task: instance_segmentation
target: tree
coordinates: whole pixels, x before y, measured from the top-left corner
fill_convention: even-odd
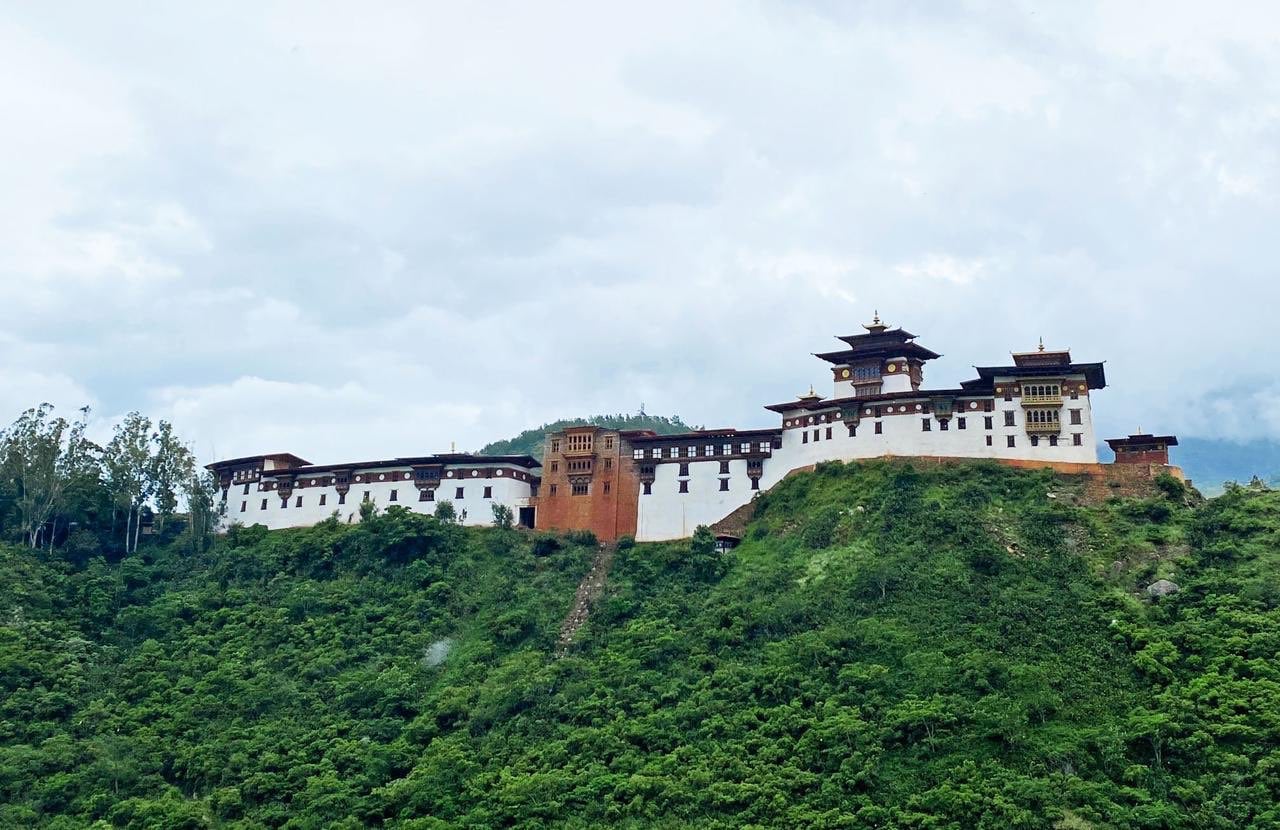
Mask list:
[[[195,460],[190,450],[179,441],[170,422],[162,420],[157,424],[157,430],[151,437],[154,451],[150,458],[147,474],[156,509],[156,531],[161,531],[176,511],[179,493],[195,475]]]
[[[187,535],[192,553],[201,553],[209,547],[218,524],[227,506],[218,496],[218,479],[212,472],[197,470],[193,464],[182,484],[182,494],[187,504],[189,516]]]
[[[104,450],[104,465],[108,486],[113,497],[114,509],[124,508],[126,515],[124,546],[126,552],[136,549],[142,507],[150,496],[152,482],[151,477],[152,460],[150,448],[152,424],[148,418],[135,411],[128,414],[116,427],[113,437]]]
[[[514,515],[512,510],[509,506],[495,501],[491,506],[494,526],[503,529],[508,529],[512,528],[514,521]]]
[[[88,408],[81,409],[81,418],[73,423],[52,415],[53,406],[46,402],[22,414],[0,437],[0,467],[12,493],[14,504],[19,516],[19,528],[28,547],[36,547],[45,539],[45,528],[55,517],[70,484],[83,478],[96,475],[98,449],[85,436]],[[52,546],[55,528],[50,528],[46,541]]]

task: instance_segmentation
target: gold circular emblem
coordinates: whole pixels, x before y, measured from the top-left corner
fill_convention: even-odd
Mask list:
[[[841,377],[846,378],[850,377],[851,373],[849,369],[842,369]]]
[[[897,365],[892,363],[888,365],[887,370],[888,372],[892,373],[897,371]]]

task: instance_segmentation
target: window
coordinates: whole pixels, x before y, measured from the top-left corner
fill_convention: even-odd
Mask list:
[[[1015,436],[1009,435],[1007,438],[1007,447],[1015,447]]]
[[[1039,437],[1034,435],[1030,437],[1030,442],[1032,447],[1037,447],[1039,444]]]
[[[558,487],[553,483],[550,487],[550,495],[554,497],[557,493]]]
[[[560,452],[560,440],[552,440],[552,452]]]
[[[882,433],[882,422],[877,421],[874,425],[874,433],[878,435]]]
[[[749,453],[751,450],[751,446],[749,442],[742,442],[739,446],[740,453],[745,454]]]
[[[605,470],[612,469],[612,459],[605,459],[604,465]]]
[[[851,423],[847,425],[850,438],[856,437],[856,430],[857,428],[855,424]]]
[[[398,490],[394,489],[390,491],[389,501],[394,502],[398,502]]]
[[[363,501],[365,502],[369,502],[370,500],[370,492],[368,491],[364,491],[363,494]]]
[[[764,453],[770,451],[770,442],[764,441],[759,442],[759,452]]]
[[[989,430],[993,429],[993,418],[989,416],[984,416],[984,425],[985,429]]]
[[[1015,426],[1015,414],[1012,410],[1004,412],[1004,426]]]
[[[559,465],[557,461],[552,461],[550,467],[551,472],[557,472],[559,469]]]
[[[325,506],[327,501],[327,495],[322,493],[319,497],[319,506]]]
[[[1049,435],[1049,443],[1052,448],[1058,446],[1059,437],[1056,435]]]
[[[813,429],[813,439],[816,443],[816,441],[820,440],[820,429]]]
[[[287,497],[282,497],[281,502],[281,506],[280,504],[281,509],[287,509],[289,505],[288,506],[288,501]]]
[[[678,476],[689,476],[689,464],[682,462],[679,466]]]
[[[434,500],[434,491],[430,489],[422,489],[419,494],[419,502],[428,502]]]
[[[807,430],[802,433],[802,443],[806,445],[809,441],[809,434]]]
[[[931,431],[931,418],[923,418],[921,426],[922,426],[922,431]]]
[[[295,507],[301,507],[302,505],[302,496],[297,496],[296,499],[295,503]]]
[[[643,495],[651,495],[651,489],[652,483],[647,481],[643,483]]]
[[[732,445],[727,443],[722,445],[722,454],[727,455],[732,454]]]
[[[604,448],[607,450],[611,450],[613,447],[613,437],[606,437],[604,440]]]
[[[344,505],[346,502],[346,493],[339,493],[339,502],[338,500],[339,505]]]
[[[1079,433],[1073,433],[1073,446],[1082,446],[1082,435]]]
[[[247,508],[247,501],[242,501],[240,508],[240,512],[246,512]]]
[[[703,448],[703,455],[709,457],[714,455],[714,445],[705,445]]]
[[[752,477],[750,480],[751,483],[750,488],[752,490],[759,490],[759,477]]]
[[[1012,389],[1006,388],[1004,391],[1004,400],[1007,402],[1012,401]]]
[[[833,432],[831,427],[827,427],[825,431],[825,439],[831,440],[833,436]]]
[[[983,408],[985,412],[992,412],[994,408],[993,400],[985,400],[983,403]]]
[[[720,491],[729,491],[729,478],[720,478]]]
[[[967,426],[967,422],[965,417],[957,417],[957,428],[960,430],[965,430]]]
[[[604,482],[603,489],[604,494],[606,495],[610,494],[611,490],[611,482]]]
[[[1081,409],[1069,409],[1070,415],[1070,424],[1075,425],[1081,425],[1082,422]]]
[[[455,493],[455,499],[460,500],[464,499],[464,487],[457,487]]]
[[[633,459],[639,460],[644,458],[644,449],[633,449]]]
[[[668,447],[667,450],[667,454],[669,458],[674,458],[678,457],[679,449],[678,447]]]
[[[249,493],[250,486],[247,482],[243,487],[243,494],[246,495]]]
[[[985,436],[986,440],[985,442],[987,447],[993,446],[993,439],[991,435]]]
[[[484,486],[482,497],[486,499],[492,498],[492,486]]]
[[[688,480],[680,480],[678,492],[681,493],[688,493]]]
[[[1078,400],[1079,396],[1078,388],[1073,387],[1070,392],[1070,398],[1073,400]]]
[[[589,494],[589,485],[584,482],[576,482],[571,485],[571,494],[574,496],[585,496]]]
[[[262,498],[260,509],[262,510],[266,510],[268,505],[268,500],[264,498],[263,500]]]
[[[730,472],[729,467],[729,461],[725,460],[720,462],[720,466],[719,471],[720,474],[727,474]]]
[[[939,429],[942,431],[949,431],[949,419],[940,419],[939,422]]]

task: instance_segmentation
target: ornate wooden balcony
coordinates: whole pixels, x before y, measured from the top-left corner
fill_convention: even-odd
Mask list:
[[[1025,425],[1025,430],[1029,435],[1050,434],[1057,434],[1061,432],[1061,423],[1057,420],[1052,421],[1034,422],[1028,421]]]
[[[1064,402],[1061,393],[1053,394],[1031,394],[1024,392],[1021,398],[1021,403],[1023,407],[1034,406],[1060,406]]]

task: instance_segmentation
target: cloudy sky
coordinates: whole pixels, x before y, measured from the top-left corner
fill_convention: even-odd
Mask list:
[[[556,417],[644,408],[709,426],[774,424],[762,405],[792,398],[811,384],[829,392],[830,375],[811,352],[829,350],[878,310],[942,354],[925,379],[946,387],[1043,339],[1083,360],[1106,360],[1110,385],[1094,402],[1107,435],[1142,427],[1237,440],[1280,435],[1277,255],[1280,251],[1280,4],[963,2],[311,4],[5,3],[0,12],[0,421],[43,399],[68,409],[91,403],[101,430],[131,408],[172,419],[205,459],[286,449],[318,462],[473,447]]]

